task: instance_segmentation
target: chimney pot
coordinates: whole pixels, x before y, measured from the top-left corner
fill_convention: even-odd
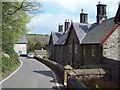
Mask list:
[[[97,22],[98,24],[102,22],[103,20],[107,19],[106,12],[106,5],[104,4],[100,4],[100,0],[96,6],[97,6],[97,14],[96,19],[97,17]]]
[[[63,25],[59,24],[58,27],[58,32],[63,32]]]
[[[64,25],[64,31],[66,32],[68,30],[70,23],[69,19],[67,20],[65,20]]]
[[[80,18],[80,23],[88,23],[88,14],[87,13],[83,13],[83,9],[81,9]]]

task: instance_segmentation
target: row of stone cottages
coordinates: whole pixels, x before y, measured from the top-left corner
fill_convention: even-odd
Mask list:
[[[104,4],[99,4],[101,3],[97,4],[97,19],[96,23],[91,24],[88,24],[88,14],[81,12],[80,15],[80,22],[73,22],[65,21],[64,32],[63,31],[63,25],[59,25],[59,29],[58,27],[59,32],[52,32],[50,36],[49,45],[49,50],[48,48],[49,54],[49,59],[50,59],[62,65],[70,65],[74,68],[80,68],[84,66],[97,65],[102,65],[109,66],[111,70],[111,75],[113,79],[113,80],[120,81],[117,79],[120,79],[120,60],[119,55],[120,57],[120,50],[118,50],[120,47],[120,35],[117,33],[120,32],[120,6],[119,4],[118,10],[115,17],[107,19],[106,12],[106,5]]]

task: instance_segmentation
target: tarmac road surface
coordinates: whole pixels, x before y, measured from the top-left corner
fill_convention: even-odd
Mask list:
[[[29,58],[25,57],[22,57],[18,58],[22,61],[22,65],[20,69],[14,74],[9,78],[2,83],[2,88],[52,88],[50,89],[54,88],[55,89],[54,87],[57,87],[56,84],[55,76],[51,70],[52,69],[50,69],[46,66],[40,62],[34,59]]]

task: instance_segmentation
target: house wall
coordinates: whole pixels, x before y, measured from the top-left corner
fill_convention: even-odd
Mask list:
[[[88,45],[90,44],[84,44],[86,45],[82,45],[83,51],[83,65],[91,65],[102,64],[103,63],[102,54],[102,46],[101,48],[99,44],[98,44]],[[92,49],[93,45],[94,45],[95,49],[94,55],[95,54],[93,57],[92,53]]]
[[[51,39],[50,42],[48,46],[48,56],[51,61],[52,59],[53,47],[53,41]]]
[[[118,26],[117,30],[115,30],[112,34],[103,45],[103,49],[104,63],[109,65],[111,68],[110,67],[111,71],[111,80],[113,80],[120,83],[120,49],[119,51],[120,47],[120,42],[118,44],[118,41],[120,41],[120,26],[119,28]]]
[[[62,55],[61,59],[61,61],[62,59],[61,64],[64,66],[68,64],[68,48],[67,47],[69,46],[65,45],[62,45],[62,53],[61,57]]]
[[[119,55],[120,57],[120,53],[119,46],[120,48],[120,43],[116,43],[119,41],[120,41],[120,34],[117,32],[120,32],[120,26],[118,29],[117,27],[117,31],[116,29],[112,34],[107,40],[104,44],[103,47],[103,53],[104,57],[112,59],[119,61],[120,61]],[[118,39],[118,37],[119,37],[119,38]]]
[[[15,52],[16,52],[20,54],[27,54],[27,45],[25,44],[14,44],[14,48]]]
[[[74,29],[72,29],[69,36],[67,43],[67,47],[68,51],[67,54],[68,54],[67,58],[68,56],[67,60],[68,58],[68,63],[72,66],[74,67],[72,68],[79,68],[80,65],[82,65],[82,50],[77,37],[76,33]]]
[[[63,53],[62,55],[63,50],[63,46],[61,45],[55,45],[54,48],[55,51],[54,54],[55,61],[60,64],[62,64],[62,57]]]

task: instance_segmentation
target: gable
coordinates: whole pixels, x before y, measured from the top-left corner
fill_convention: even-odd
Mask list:
[[[49,45],[52,44],[53,44],[52,36],[52,32],[49,39]]]
[[[69,31],[65,31],[67,32],[64,32],[62,36],[56,41],[55,45],[64,45],[66,41]]]
[[[73,33],[74,31],[74,36],[77,36],[73,38],[77,38],[79,44],[81,44],[81,43],[84,38],[86,34],[89,30],[90,29],[88,29],[90,25],[89,24],[85,24],[76,22],[72,22],[70,28],[67,38],[66,42],[66,44],[72,32]]]
[[[119,38],[120,36],[119,34],[120,28],[119,26],[110,36],[104,43],[103,46],[103,53],[104,57],[111,58],[109,59],[119,60],[120,52],[119,50],[120,42]]]
[[[74,27],[71,27],[69,31],[69,33],[67,37],[66,44],[68,43],[72,43],[74,39],[75,43],[79,43],[79,41],[76,33]]]
[[[118,30],[117,27],[118,29],[119,25],[114,25],[116,26],[113,26],[110,32],[110,34],[109,32],[107,36],[106,34],[106,36],[102,41],[100,44],[101,47],[107,40],[108,38],[109,40],[109,37],[116,31],[114,30]]]
[[[52,32],[50,36],[49,43],[50,46],[50,42],[52,44],[55,44],[58,39],[63,35],[63,32]]]

